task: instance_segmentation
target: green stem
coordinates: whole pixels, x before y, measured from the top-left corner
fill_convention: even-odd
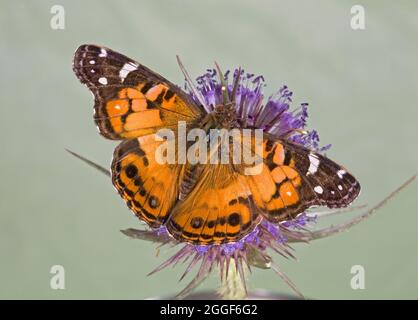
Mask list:
[[[231,259],[228,272],[228,276],[226,278],[226,269],[220,288],[218,289],[218,293],[222,299],[227,300],[241,300],[246,298],[247,296],[245,285],[242,281],[240,276],[235,265],[235,260]]]

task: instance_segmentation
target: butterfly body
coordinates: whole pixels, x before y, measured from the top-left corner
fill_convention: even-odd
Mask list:
[[[213,107],[213,112],[208,112],[187,94],[166,79],[131,59],[110,49],[93,45],[82,45],[76,51],[73,64],[74,72],[82,83],[86,84],[95,97],[94,118],[100,133],[106,138],[122,141],[115,149],[111,168],[113,184],[130,209],[138,218],[154,228],[165,226],[171,235],[179,241],[201,245],[220,244],[235,242],[246,236],[264,219],[276,224],[291,219],[313,206],[342,207],[349,205],[359,194],[360,186],[356,179],[345,169],[323,155],[279,137],[266,134],[263,138],[261,148],[261,170],[254,174],[245,174],[246,165],[230,163],[192,163],[188,160],[161,164],[155,155],[164,142],[156,137],[160,129],[169,129],[176,133],[180,130],[179,123],[185,123],[187,130],[200,129],[209,137],[211,130],[236,129],[238,138],[243,139],[243,129],[257,130],[246,125],[245,120],[237,118],[234,96]],[[193,144],[187,142],[186,153]],[[238,86],[238,79],[233,90]]]
[[[215,106],[213,113],[213,118],[217,128],[231,129],[236,128],[239,126],[236,116],[235,108],[235,104],[233,103],[224,103],[226,104],[222,104]]]

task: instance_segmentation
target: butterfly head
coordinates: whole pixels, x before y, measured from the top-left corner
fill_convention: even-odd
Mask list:
[[[215,106],[214,110],[212,113],[216,128],[217,127],[231,129],[237,127],[238,125],[236,109],[236,94],[240,78],[239,76],[241,73],[239,69],[238,75],[233,84],[233,88],[230,94],[228,88],[224,75],[221,70],[218,64],[215,61],[215,65],[219,75],[221,85],[222,95],[222,103]]]

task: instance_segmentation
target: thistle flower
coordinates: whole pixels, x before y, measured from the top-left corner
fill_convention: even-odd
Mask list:
[[[159,243],[159,246],[181,247],[177,252],[149,274],[153,274],[167,267],[181,263],[186,265],[185,270],[180,279],[181,280],[194,269],[197,269],[195,276],[189,284],[176,297],[184,298],[208,277],[214,269],[218,268],[222,285],[220,293],[223,298],[245,298],[247,293],[247,274],[252,268],[271,269],[279,275],[298,295],[303,296],[296,287],[273,260],[271,251],[287,258],[295,258],[291,243],[306,242],[339,233],[364,220],[382,206],[391,198],[415,179],[416,174],[378,204],[356,217],[339,225],[313,231],[311,229],[317,220],[332,214],[362,208],[356,207],[335,211],[311,213],[306,211],[293,219],[276,224],[264,220],[249,234],[235,243],[202,246],[186,243],[181,243],[172,238],[165,227],[154,229],[126,229],[121,232],[130,237]],[[293,94],[286,85],[281,88],[264,102],[263,89],[265,85],[264,77],[246,73],[240,69],[235,70],[230,81],[230,72],[226,72],[224,76],[218,77],[216,69],[209,69],[201,76],[197,78],[196,88],[179,60],[180,66],[186,78],[185,89],[193,99],[204,107],[208,113],[213,111],[214,106],[222,103],[223,99],[222,87],[226,87],[230,96],[235,96],[236,113],[243,125],[261,129],[265,132],[294,142],[319,152],[323,152],[329,149],[331,145],[319,146],[319,134],[314,130],[307,130],[308,104],[303,103],[295,109],[291,109],[292,98]],[[104,173],[110,175],[106,169],[67,149],[72,154]]]
[[[308,103],[302,103],[298,108],[291,110],[290,106],[292,102],[293,92],[285,85],[267,99],[267,102],[264,104],[263,88],[265,85],[264,77],[248,73],[240,69],[235,69],[230,85],[228,80],[230,72],[225,73],[224,78],[229,96],[232,96],[233,85],[238,84],[235,94],[237,117],[241,119],[245,126],[261,129],[265,132],[280,137],[286,138],[294,142],[321,152],[329,149],[332,145],[327,145],[323,147],[319,148],[319,135],[315,130],[309,131],[305,131],[308,115]],[[212,112],[216,105],[222,104],[223,100],[222,83],[220,83],[219,78],[215,69],[207,69],[205,74],[197,78],[197,92],[192,89],[190,82],[186,81],[185,88],[197,103],[201,103],[205,108],[208,113]]]

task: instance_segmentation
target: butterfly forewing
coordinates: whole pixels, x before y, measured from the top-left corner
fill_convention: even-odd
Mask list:
[[[262,211],[267,219],[275,223],[296,217],[300,213],[313,206],[326,206],[332,208],[346,207],[357,197],[360,191],[360,186],[357,180],[345,169],[326,157],[304,147],[282,140],[266,139],[263,145],[264,168],[260,174],[247,177],[256,203]]]
[[[183,167],[182,165],[171,165],[161,164],[156,161],[155,156],[156,149],[164,142],[155,140],[154,135],[147,135],[137,139],[127,140],[123,141],[115,150],[112,165],[112,181],[121,196],[136,216],[152,227],[157,227],[165,223],[178,197],[178,186],[181,179]]]
[[[175,130],[179,121],[184,121],[189,124],[196,122],[201,116],[201,109],[194,103],[192,99],[178,88],[167,80],[142,65],[127,57],[108,48],[92,45],[81,45],[74,55],[73,68],[75,73],[82,83],[86,84],[94,95],[95,100],[94,111],[95,109],[94,119],[101,134],[110,139],[120,139],[133,138],[153,133],[162,128],[171,128]]]

